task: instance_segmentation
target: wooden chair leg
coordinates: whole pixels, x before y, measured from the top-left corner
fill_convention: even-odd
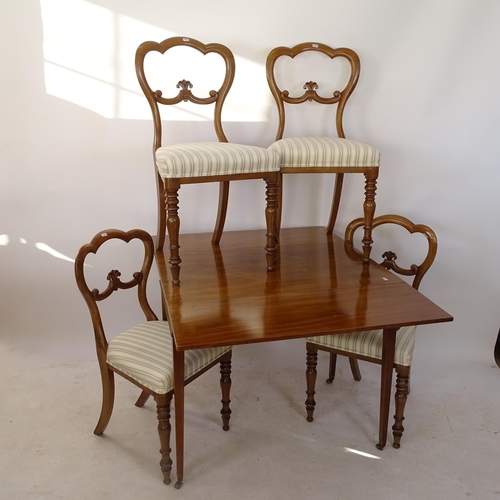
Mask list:
[[[494,358],[497,365],[500,369],[500,330],[499,330],[494,349]]]
[[[330,235],[333,233],[334,228],[338,214],[341,196],[344,177],[344,173],[337,173],[336,176],[335,184],[330,216],[327,228],[327,234]]]
[[[143,407],[149,398],[150,394],[146,391],[143,390],[136,402],[135,405],[135,406],[139,407]]]
[[[157,404],[158,431],[160,442],[160,452],[161,456],[160,465],[163,476],[163,482],[168,485],[171,481],[172,460],[170,456],[171,451],[170,444],[171,427],[170,420],[170,407],[172,396],[172,392],[166,394],[156,395],[155,399]]]
[[[216,222],[212,239],[212,244],[217,245],[219,244],[221,239],[225,223],[227,213],[227,209],[229,196],[229,181],[221,181],[219,184],[219,197],[218,210]]]
[[[267,243],[265,248],[266,252],[267,266],[267,271],[273,271],[276,263],[277,243],[277,237],[276,233],[277,223],[278,199],[278,186],[279,174],[278,172],[274,172],[265,179],[266,185],[266,207],[265,211],[267,235]]]
[[[394,440],[393,445],[394,448],[400,448],[400,441],[404,431],[403,423],[404,417],[404,411],[407,399],[410,368],[409,366],[396,365],[396,371],[397,375],[396,382],[395,405],[395,414],[394,416],[395,422],[392,428]]]
[[[163,250],[166,232],[166,214],[165,195],[164,184],[162,178],[157,171],[157,198],[158,212],[157,231],[156,250]]]
[[[221,377],[220,382],[222,397],[221,401],[222,405],[221,413],[223,424],[223,430],[229,430],[229,423],[231,412],[230,406],[231,370],[231,365],[232,351],[225,354],[220,363],[220,373]]]
[[[283,197],[283,175],[280,171],[278,181],[277,201],[278,205],[277,207],[276,226],[276,236],[279,238],[282,217]]]
[[[335,378],[336,366],[337,358],[337,354],[333,353],[330,353],[329,362],[329,376],[326,380],[327,383],[331,384]]]
[[[94,430],[94,434],[98,435],[102,435],[108,424],[112,414],[114,403],[115,388],[113,371],[106,367],[101,367],[102,393],[102,404],[101,413],[97,424]]]
[[[358,361],[356,358],[353,358],[349,357],[349,362],[351,370],[353,377],[356,381],[360,381],[362,377],[360,371]]]
[[[180,220],[178,214],[178,205],[179,201],[178,196],[178,192],[180,188],[180,183],[178,179],[167,179],[166,184],[166,195],[167,217],[166,223],[169,236],[170,246],[170,257],[169,262],[171,267],[172,279],[173,285],[179,285],[180,263],[182,262],[179,256],[179,240]]]
[[[364,218],[365,222],[364,227],[364,235],[362,241],[363,245],[364,261],[369,262],[372,244],[373,243],[372,236],[372,232],[373,220],[376,206],[375,201],[376,185],[378,173],[373,173],[365,173],[365,200],[363,206]]]
[[[306,351],[307,349],[306,360],[307,365],[306,374],[306,379],[307,391],[306,389],[307,398],[305,403],[307,415],[307,421],[312,422],[313,420],[313,415],[316,403],[314,398],[315,392],[315,386],[317,375],[317,367],[318,349],[312,344],[306,342]]]

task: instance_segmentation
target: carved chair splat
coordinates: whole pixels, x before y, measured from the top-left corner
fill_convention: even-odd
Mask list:
[[[267,80],[278,109],[279,123],[275,141],[269,148],[279,153],[281,160],[281,167],[278,191],[278,229],[281,224],[283,192],[283,174],[314,173],[336,173],[336,178],[330,216],[327,228],[327,234],[332,234],[338,214],[344,177],[345,173],[363,173],[365,177],[365,200],[363,205],[364,221],[363,249],[365,261],[368,261],[373,241],[371,236],[375,205],[376,184],[379,168],[379,152],[371,146],[359,142],[346,139],[343,126],[343,115],[346,104],[357,84],[360,72],[360,61],[358,55],[349,48],[333,48],[323,44],[306,42],[292,47],[276,47],[269,53],[266,63]],[[336,58],[346,59],[349,63],[351,72],[343,90],[335,90],[331,96],[321,95],[320,84],[314,81],[308,81],[303,85],[304,93],[299,96],[291,96],[289,91],[279,87],[276,77],[276,62],[284,56],[293,59],[311,51],[320,53],[332,60]],[[286,106],[307,103],[313,102],[323,105],[336,106],[335,122],[337,138],[327,137],[298,137],[284,138],[286,119]]]
[[[211,244],[218,245],[221,238],[226,218],[229,192],[229,182],[235,180],[263,179],[266,184],[266,200],[265,217],[267,230],[265,251],[268,272],[274,269],[276,257],[277,233],[277,195],[280,165],[278,153],[263,148],[239,144],[229,143],[223,130],[221,117],[223,105],[234,80],[235,62],[233,54],[226,46],[216,43],[205,44],[192,38],[182,37],[171,37],[159,43],[150,41],[142,43],[136,51],[135,66],[138,80],[152,111],[154,131],[153,152],[157,183],[158,213],[157,250],[163,250],[166,230],[169,236],[170,264],[172,271],[173,283],[178,286],[181,260],[179,252],[179,235],[180,225],[178,192],[182,184],[219,182],[220,186],[217,218]],[[194,94],[196,82],[183,78],[176,84],[177,91],[173,97],[164,97],[162,90],[153,90],[146,77],[145,57],[154,51],[161,54],[178,47],[190,48],[204,55],[212,53],[219,55],[224,60],[225,74],[221,86],[216,90],[211,90],[205,98]],[[197,105],[215,105],[213,122],[218,142],[196,142],[163,145],[162,119],[159,105],[172,106],[183,102],[190,102]]]
[[[306,408],[308,422],[313,421],[316,372],[318,350],[322,350],[330,353],[329,376],[326,383],[332,383],[335,377],[337,355],[348,356],[353,377],[357,381],[362,380],[357,360],[363,360],[381,365],[383,344],[386,338],[383,334],[383,330],[311,337],[306,339],[307,367],[306,373],[307,393]],[[394,440],[393,444],[394,448],[399,448],[403,430],[404,411],[409,391],[409,379],[415,340],[416,326],[407,326],[399,329],[396,333],[396,339],[393,368],[396,372],[395,415],[395,422],[392,428]],[[434,261],[437,251],[437,238],[433,230],[427,226],[420,224],[415,224],[408,219],[398,215],[384,215],[374,218],[373,223],[373,228],[386,224],[395,224],[404,228],[411,234],[418,233],[422,234],[426,237],[428,246],[424,260],[419,265],[413,264],[407,268],[399,266],[396,261],[397,257],[395,253],[390,251],[384,253],[381,265],[387,269],[405,276],[413,276],[412,287],[418,289],[422,279]],[[364,222],[363,218],[358,218],[350,223],[347,227],[345,233],[346,248],[355,251],[353,244],[354,235],[355,231],[363,226]],[[379,437],[378,449],[382,449],[385,445],[385,440]]]
[[[110,420],[113,409],[115,391],[114,374],[118,374],[141,389],[141,393],[135,404],[139,407],[143,406],[151,395],[154,399],[156,404],[161,457],[160,466],[165,484],[169,484],[172,466],[170,443],[171,426],[170,421],[170,406],[174,390],[173,341],[168,321],[159,321],[148,301],[146,292],[148,279],[153,260],[154,246],[152,238],[147,232],[137,229],[126,232],[115,229],[109,229],[96,234],[89,244],[82,246],[75,259],[75,274],[77,285],[88,307],[91,317],[102,384],[102,405],[100,417],[94,431],[95,435],[102,435]],[[108,285],[102,292],[95,288],[91,290],[88,284],[85,271],[85,262],[89,254],[96,254],[100,247],[111,240],[120,240],[127,243],[133,240],[141,240],[144,250],[144,256],[140,271],[135,272],[130,281],[122,281],[120,271],[112,270],[107,274]],[[218,347],[189,351],[185,357],[184,366],[184,386],[214,366],[220,363],[222,403],[221,413],[224,431],[229,429],[230,408],[231,364],[232,347]],[[110,340],[106,336],[98,303],[106,299],[118,290],[131,290],[137,287],[138,303],[147,320],[117,335]]]

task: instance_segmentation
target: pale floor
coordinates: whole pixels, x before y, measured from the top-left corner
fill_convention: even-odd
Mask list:
[[[304,418],[304,381],[305,361],[302,343],[294,343],[285,360],[279,358],[279,349],[274,348],[273,355],[262,356],[264,346],[243,346],[234,349],[231,430],[225,433],[220,427],[218,370],[212,370],[186,389],[186,445],[184,486],[179,490],[161,483],[155,409],[151,400],[141,410],[133,405],[139,391],[128,382],[118,379],[115,411],[103,438],[92,433],[100,411],[100,381],[95,356],[87,353],[68,354],[26,353],[22,348],[0,343],[1,375],[0,406],[0,499],[121,499],[186,499],[190,500],[303,499],[500,499],[500,371],[493,362],[482,364],[416,358],[401,449],[395,450],[390,444],[381,452],[375,448],[378,420],[378,369],[375,365],[361,364],[363,381],[352,381],[346,360],[340,360],[337,380],[331,386],[324,383],[327,356],[320,356],[315,422],[309,424]],[[366,457],[349,450],[368,453]]]

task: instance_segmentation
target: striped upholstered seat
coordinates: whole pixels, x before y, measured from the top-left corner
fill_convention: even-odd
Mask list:
[[[282,169],[325,167],[329,168],[336,167],[378,167],[380,160],[380,154],[378,150],[366,144],[346,139],[325,137],[298,137],[294,138],[288,138],[279,140],[272,144],[269,149],[277,152],[280,156]]]
[[[276,47],[268,55],[266,63],[266,73],[269,86],[277,106],[279,122],[275,142],[268,148],[278,153],[281,159],[280,181],[278,185],[278,229],[281,224],[283,201],[283,174],[318,174],[331,173],[336,175],[329,221],[327,227],[327,234],[333,233],[339,210],[343,183],[345,174],[363,174],[365,178],[365,197],[363,205],[365,224],[363,243],[365,261],[369,260],[372,240],[371,236],[372,226],[375,210],[375,197],[380,159],[379,151],[370,145],[346,139],[343,127],[343,115],[346,104],[357,84],[360,72],[360,63],[358,55],[352,50],[347,48],[339,48],[335,49],[324,44],[307,42],[290,47]],[[303,104],[313,106],[311,103],[326,105],[335,111],[335,120],[336,137],[324,137],[326,130],[318,136],[311,136],[311,132],[304,128],[304,133],[299,137],[285,138],[286,110],[291,105]],[[321,54],[321,59],[315,59],[329,64],[331,60],[342,60],[348,63],[351,71],[347,74],[345,83],[338,82],[333,92],[325,88],[325,82],[310,81],[312,75],[299,77],[299,71],[284,74],[283,67],[278,69],[277,61],[282,58],[292,60],[304,58],[307,52],[315,52]],[[303,120],[299,125],[306,127],[310,120]],[[303,89],[302,94],[293,90],[294,86]],[[283,85],[290,85],[287,90]],[[326,84],[331,87],[331,82]]]
[[[94,431],[95,435],[102,435],[107,427],[113,411],[115,394],[114,374],[122,376],[142,390],[135,406],[142,407],[151,396],[155,399],[161,459],[160,464],[164,483],[169,485],[172,463],[170,456],[170,407],[174,391],[174,345],[168,322],[158,320],[147,299],[147,284],[154,256],[154,244],[151,235],[139,228],[126,232],[115,229],[107,229],[96,234],[91,241],[80,249],[75,260],[75,276],[78,287],[87,304],[91,316],[102,383],[102,404],[100,417]],[[85,262],[89,254],[94,254],[110,240],[120,240],[126,244],[132,240],[141,242],[143,246],[142,265],[136,272],[130,273],[128,280],[122,281],[120,270],[112,269],[102,281],[103,289],[90,288],[86,276],[87,266]],[[232,351],[229,346],[188,351],[184,355],[184,377],[180,376],[176,381],[187,385],[212,367],[220,366],[221,412],[223,430],[229,430],[230,410],[231,364]],[[141,311],[146,320],[118,335],[108,341],[98,304],[116,292],[135,290]],[[176,488],[182,484],[181,472]],[[183,366],[175,366],[180,370]]]
[[[172,390],[174,377],[173,366],[173,349],[171,333],[168,322],[164,321],[149,321],[140,324],[114,337],[109,343],[107,354],[107,363],[158,394],[165,394]],[[186,351],[184,372],[186,380],[200,371],[219,357],[231,350],[231,346],[214,348]]]
[[[383,330],[370,330],[372,331],[357,332],[339,335],[330,335],[307,338],[307,341],[315,344],[321,346],[342,351],[347,355],[350,353],[382,360],[382,350]],[[411,366],[413,351],[414,351],[416,326],[409,326],[399,329],[396,335],[396,342],[394,363],[398,365],[407,366]]]
[[[163,250],[167,231],[172,281],[174,285],[180,285],[180,265],[182,261],[179,252],[179,230],[180,226],[179,207],[179,188],[185,184],[219,182],[219,202],[212,242],[216,246],[221,240],[227,212],[230,181],[260,179],[266,182],[262,195],[266,203],[265,213],[266,231],[266,254],[267,270],[271,272],[275,268],[277,241],[277,198],[280,169],[279,155],[275,152],[253,146],[229,143],[222,126],[222,108],[234,80],[236,67],[234,55],[228,47],[218,43],[205,44],[192,38],[176,36],[168,38],[159,43],[150,41],[142,43],[136,51],[135,66],[138,80],[152,111],[154,130],[153,148],[156,174],[158,205],[158,225],[156,243],[157,250]],[[165,108],[186,102],[196,105],[213,105],[213,123],[218,142],[200,142],[180,143],[170,138],[170,144],[163,144],[163,112]],[[186,56],[177,60],[171,51],[167,65],[157,70],[170,72],[172,76],[185,74],[185,78],[191,78],[195,75],[203,76],[207,71],[200,72],[192,67],[193,61],[184,50],[188,49],[203,56],[214,55],[213,61],[223,62],[225,67],[224,77],[219,88],[204,92],[198,81],[182,79],[174,86],[172,81],[162,89],[151,87],[146,77],[145,58],[152,53],[165,55],[169,50],[180,48]],[[166,121],[166,132],[175,130],[175,123]],[[148,65],[151,73],[154,65]]]
[[[199,143],[187,143],[170,145],[158,148],[156,152],[156,162],[160,176],[164,179],[215,176],[256,173],[261,172],[278,172],[280,168],[280,159],[278,154],[267,149],[246,145],[228,143],[206,142]]]
[[[307,420],[312,421],[316,402],[314,401],[317,359],[319,350],[330,352],[330,359],[328,383],[332,383],[335,377],[337,356],[341,355],[349,357],[350,366],[355,380],[361,380],[361,375],[358,364],[358,359],[365,361],[381,364],[383,344],[383,329],[312,337],[306,338],[306,345],[308,364],[306,375],[308,397],[306,402]],[[402,327],[396,332],[395,351],[393,365],[397,376],[395,400],[395,422],[392,428],[394,438],[393,447],[399,448],[403,430],[404,411],[409,389],[409,378],[415,342],[416,325]],[[373,223],[374,229],[381,225],[394,224],[405,228],[410,235],[417,234],[423,235],[427,239],[428,247],[420,264],[412,264],[406,267],[401,267],[397,262],[397,255],[390,250],[381,255],[384,260],[381,264],[384,268],[405,276],[413,276],[412,286],[418,290],[421,280],[434,261],[437,251],[437,237],[431,228],[422,224],[415,224],[404,217],[397,215],[385,215],[374,218]],[[346,227],[344,239],[346,243],[346,249],[351,249],[351,257],[356,258],[357,252],[353,245],[355,231],[364,226],[364,218],[357,218]],[[386,438],[380,429],[378,448],[382,449],[385,445]]]

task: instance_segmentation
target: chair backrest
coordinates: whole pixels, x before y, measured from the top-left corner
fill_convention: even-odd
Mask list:
[[[142,43],[137,49],[135,59],[135,67],[138,80],[151,108],[154,126],[154,140],[153,147],[154,153],[162,144],[162,126],[160,110],[158,105],[174,105],[187,101],[201,105],[214,104],[214,124],[217,137],[220,142],[228,142],[223,130],[221,120],[222,106],[234,80],[235,68],[235,62],[233,54],[226,46],[216,43],[205,44],[192,38],[182,37],[173,37],[164,40],[160,43],[149,41]],[[149,84],[145,72],[144,63],[146,55],[151,52],[158,52],[163,55],[169,50],[177,47],[188,47],[196,50],[204,55],[215,53],[221,56],[225,64],[225,74],[222,84],[219,89],[210,91],[207,97],[198,97],[191,90],[197,84],[188,79],[180,80],[176,85],[177,89],[168,89],[169,93],[173,97],[164,97],[163,94],[166,89],[160,90],[153,90]]]
[[[115,229],[109,229],[101,232],[94,236],[90,243],[84,245],[79,251],[75,260],[75,274],[77,285],[88,306],[93,325],[99,361],[102,361],[101,356],[105,355],[108,345],[104,330],[100,311],[97,303],[107,298],[119,289],[130,289],[137,287],[138,300],[147,320],[150,321],[158,319],[148,303],[146,292],[148,278],[153,261],[154,249],[153,240],[147,232],[139,229],[134,229],[127,232]],[[122,282],[120,278],[121,274],[118,270],[111,270],[107,276],[108,285],[102,292],[95,288],[91,290],[87,282],[85,274],[85,262],[88,254],[96,254],[103,244],[114,239],[123,240],[126,244],[135,239],[141,240],[144,247],[144,257],[140,270],[133,273],[133,277],[130,281]]]
[[[335,49],[323,44],[307,42],[291,47],[276,47],[269,53],[266,63],[266,73],[269,86],[278,107],[279,119],[279,125],[276,140],[282,139],[285,127],[285,104],[300,104],[309,101],[314,101],[320,104],[337,105],[336,116],[336,129],[339,138],[345,138],[343,127],[343,114],[346,103],[356,86],[359,78],[360,70],[360,61],[358,55],[352,50],[348,48],[339,48]],[[321,52],[331,59],[339,57],[347,59],[350,64],[351,71],[347,83],[343,89],[334,91],[332,96],[323,96],[318,93],[320,86],[316,81],[305,81],[303,87],[305,91],[301,96],[291,97],[289,90],[283,90],[277,85],[275,74],[275,64],[280,57],[285,56],[292,58],[309,51]]]
[[[402,216],[390,214],[391,215],[383,215],[375,218],[373,222],[373,229],[384,224],[396,224],[406,229],[412,234],[417,233],[421,233],[427,238],[428,248],[426,256],[420,265],[412,264],[407,268],[401,267],[396,263],[397,256],[394,252],[390,251],[385,252],[381,257],[385,260],[380,264],[385,268],[405,276],[414,276],[412,286],[417,290],[422,279],[432,264],[436,256],[438,243],[436,235],[432,229],[425,225],[421,224],[415,224],[408,219]],[[345,233],[345,242],[352,246],[354,234],[356,230],[364,225],[364,218],[359,218],[352,221],[347,227]]]

